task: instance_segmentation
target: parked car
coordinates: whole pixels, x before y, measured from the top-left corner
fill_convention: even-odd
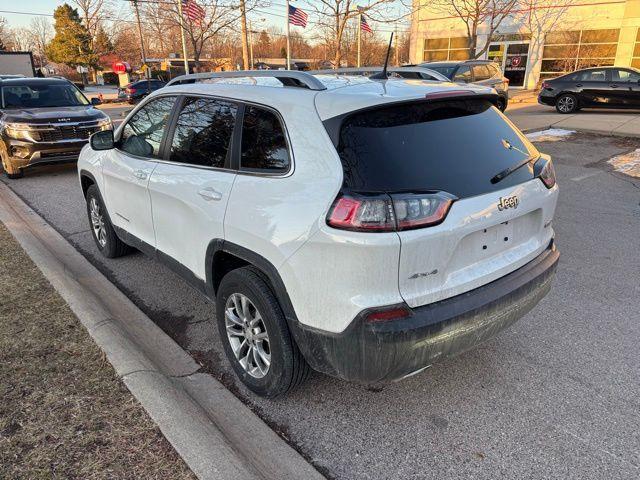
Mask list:
[[[554,106],[559,113],[567,114],[576,112],[583,108],[629,108],[640,109],[640,70],[629,67],[598,67],[580,70],[556,78],[543,81],[538,98],[539,103],[546,105]]]
[[[153,79],[149,80],[141,80],[127,84],[123,89],[119,89],[118,96],[124,99],[131,104],[135,104],[150,93],[155,91],[165,86],[167,84],[162,81]]]
[[[448,83],[449,79],[437,72],[428,68],[411,66],[413,67],[389,67],[386,71],[388,77],[398,77],[410,79],[418,79],[434,81],[444,81]],[[370,76],[379,74],[383,71],[383,67],[356,67],[333,69],[320,70],[309,72],[315,75],[327,75]]]
[[[508,105],[509,98],[508,93],[509,83],[509,79],[504,76],[499,66],[494,62],[487,60],[465,60],[463,61],[452,61],[426,62],[419,65],[436,71],[440,73],[452,81],[459,83],[473,83],[484,86],[494,88],[497,92],[499,96],[498,107],[501,111],[505,111]]]
[[[289,391],[305,380],[310,368],[348,380],[375,383],[405,378],[492,337],[529,311],[549,290],[558,260],[552,222],[558,194],[552,160],[541,153],[493,106],[499,101],[493,89],[400,79],[324,76],[292,71],[254,71],[253,82],[223,80],[248,73],[227,72],[182,76],[140,103],[115,132],[94,133],[78,164],[79,178],[97,248],[107,258],[124,255],[132,246],[167,264],[216,304],[216,320],[225,352],[240,380],[256,394],[272,397]],[[209,78],[223,79],[212,83],[197,82]]]
[[[25,168],[45,163],[76,161],[81,149],[88,141],[91,134],[97,131],[113,128],[108,116],[94,107],[99,103],[98,99],[89,100],[70,82],[64,79],[44,78],[24,78],[0,79],[0,155],[5,175],[13,179],[21,177]]]

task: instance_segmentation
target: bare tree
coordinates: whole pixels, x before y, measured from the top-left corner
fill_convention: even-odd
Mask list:
[[[46,46],[52,38],[53,34],[52,26],[49,20],[45,17],[34,17],[31,21],[28,27],[24,28],[21,36],[25,39],[29,46],[28,49],[33,52],[36,64],[41,67],[47,63],[45,51]]]
[[[500,25],[512,12],[514,8],[518,3],[518,0],[432,0],[430,8],[460,19],[465,25],[467,33],[468,50],[470,58],[479,58],[488,50],[491,38]],[[485,27],[487,35],[485,42],[481,47],[477,45],[479,30],[480,27]]]
[[[377,21],[390,22],[396,21],[403,16],[396,13],[393,7],[395,0],[371,0],[367,6],[359,6],[357,0],[319,0],[309,4],[320,19],[319,24],[321,31],[322,41],[332,49],[334,58],[333,63],[337,68],[341,64],[345,47],[344,43],[347,27],[350,21],[357,18],[361,12]]]

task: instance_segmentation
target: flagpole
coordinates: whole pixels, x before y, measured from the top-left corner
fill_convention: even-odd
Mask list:
[[[189,66],[188,62],[185,36],[184,27],[184,20],[182,8],[182,0],[177,0],[179,16],[180,18],[180,27],[182,47],[184,60],[184,64],[185,74],[189,74]]]
[[[359,11],[358,20],[357,42],[357,67],[359,68],[361,65],[361,41],[362,19],[362,11],[361,11],[358,6]],[[339,69],[339,66],[335,67]]]
[[[287,0],[286,3],[286,51],[287,55],[286,64],[287,70],[290,70],[291,63],[290,46],[290,27],[289,22],[290,20],[289,15],[290,9],[289,0]]]

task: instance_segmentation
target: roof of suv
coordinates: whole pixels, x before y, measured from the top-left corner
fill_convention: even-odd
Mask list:
[[[467,60],[458,60],[444,61],[424,62],[418,65],[421,66],[425,66],[427,69],[431,66],[453,66],[461,64],[490,64],[495,63],[491,60],[479,59],[469,59]]]
[[[48,77],[46,78],[28,77],[20,77],[18,78],[0,79],[0,86],[23,85],[39,85],[68,84],[72,83],[68,80],[63,78]]]
[[[473,95],[491,95],[492,89],[471,84],[463,86],[447,82],[437,82],[409,79],[376,80],[361,76],[333,75],[317,75],[313,77],[320,81],[327,89],[315,90],[306,88],[284,87],[276,78],[266,78],[252,77],[209,79],[196,83],[172,85],[161,89],[151,94],[153,96],[170,93],[215,94],[223,97],[271,106],[282,113],[299,107],[316,108],[321,121],[353,111],[373,106],[406,101],[424,99],[433,94],[446,95],[448,91],[455,95],[463,91]]]

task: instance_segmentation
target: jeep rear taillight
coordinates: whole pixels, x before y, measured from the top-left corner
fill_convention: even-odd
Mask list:
[[[126,93],[129,94],[133,94],[137,91],[136,90],[135,88],[127,87],[125,90]]]
[[[433,193],[408,193],[367,195],[359,194],[340,194],[334,203],[327,217],[327,224],[335,228],[356,231],[379,232],[397,231],[428,227],[442,222],[446,216],[455,198],[454,196],[444,192]]]
[[[545,156],[541,156],[534,165],[534,174],[536,174],[547,188],[550,189],[554,187],[556,183],[556,179],[555,170],[552,162],[550,158]]]

